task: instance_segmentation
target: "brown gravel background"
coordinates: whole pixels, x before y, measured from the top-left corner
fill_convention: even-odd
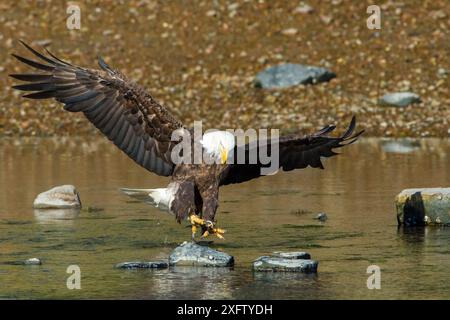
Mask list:
[[[15,136],[79,135],[96,134],[96,130],[82,115],[64,112],[60,105],[52,101],[31,101],[20,98],[20,93],[11,90],[12,81],[6,74],[25,71],[26,67],[14,61],[10,53],[26,53],[17,40],[22,39],[37,46],[45,45],[54,53],[73,63],[87,67],[96,67],[96,55],[102,55],[107,62],[149,89],[155,98],[165,105],[189,127],[193,120],[205,120],[209,128],[274,127],[284,131],[307,130],[330,123],[347,122],[353,113],[370,136],[432,136],[449,137],[450,107],[449,78],[438,69],[450,70],[450,0],[432,0],[376,1],[382,7],[382,30],[369,30],[366,26],[367,6],[375,1],[331,0],[327,1],[304,1],[315,10],[310,13],[297,13],[299,1],[77,1],[81,8],[81,30],[67,30],[66,24],[67,1],[35,1],[1,0],[0,5],[0,135]],[[330,83],[272,91],[254,88],[252,82],[256,73],[269,66],[284,62],[300,63],[326,67],[338,74]],[[423,102],[404,108],[378,106],[377,99],[385,93],[399,90],[410,90],[420,95]]]

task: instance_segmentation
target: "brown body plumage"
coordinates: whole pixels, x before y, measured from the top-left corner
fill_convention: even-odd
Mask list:
[[[14,86],[15,89],[34,92],[23,96],[32,99],[53,98],[64,104],[64,109],[70,112],[83,112],[87,119],[91,122],[120,149],[137,163],[149,171],[162,176],[171,176],[171,184],[176,193],[170,208],[179,222],[194,212],[206,220],[214,221],[218,203],[219,186],[247,181],[261,176],[262,165],[258,159],[257,163],[227,164],[174,164],[171,159],[171,153],[174,147],[180,141],[171,141],[172,132],[187,130],[182,123],[173,117],[167,109],[156,102],[149,93],[117,71],[111,68],[99,57],[100,71],[78,67],[59,59],[49,52],[47,57],[23,43],[41,62],[14,55],[18,60],[41,71],[37,74],[11,74],[12,77],[29,83]],[[307,136],[294,135],[281,137],[279,141],[279,168],[286,171],[308,167],[323,168],[320,158],[336,155],[332,149],[341,147],[355,141],[361,132],[352,135],[355,125],[354,117],[347,130],[341,137],[330,137],[326,135],[336,127],[327,126],[314,134]],[[248,144],[234,147],[235,155],[241,150],[248,154],[253,147]]]

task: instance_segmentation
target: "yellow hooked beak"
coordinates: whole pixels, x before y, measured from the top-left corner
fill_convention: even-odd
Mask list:
[[[220,145],[220,152],[221,160],[221,164],[226,164],[228,157],[228,150],[226,148],[225,149],[221,143]]]

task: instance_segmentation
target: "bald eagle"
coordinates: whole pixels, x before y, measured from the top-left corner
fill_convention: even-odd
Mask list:
[[[70,112],[80,112],[123,152],[145,169],[158,175],[172,177],[167,188],[147,189],[121,189],[127,194],[152,204],[175,215],[177,222],[187,219],[191,223],[193,240],[199,227],[203,237],[213,234],[222,239],[225,231],[217,227],[215,218],[219,200],[219,187],[226,185],[245,182],[262,176],[261,169],[269,165],[258,156],[250,162],[250,153],[260,148],[260,144],[250,143],[236,144],[234,136],[226,131],[215,131],[204,134],[201,140],[197,141],[190,135],[192,146],[199,147],[211,158],[217,160],[211,163],[176,163],[170,155],[182,139],[175,140],[171,138],[174,132],[191,133],[192,129],[187,128],[140,86],[126,78],[123,74],[107,65],[102,58],[97,59],[101,70],[93,70],[73,65],[56,57],[45,48],[46,54],[38,52],[25,43],[21,42],[35,57],[37,61],[13,54],[19,61],[40,71],[39,73],[10,74],[14,78],[28,83],[13,86],[14,89],[32,92],[22,96],[31,99],[42,99],[53,98],[64,104],[64,109]],[[314,133],[306,136],[294,135],[282,136],[275,142],[267,142],[265,147],[271,150],[276,146],[278,151],[278,168],[287,171],[309,167],[324,169],[320,157],[330,157],[337,154],[333,150],[354,142],[363,131],[354,133],[355,117],[353,117],[348,128],[341,136],[331,138],[328,134],[335,129],[335,125],[329,125]],[[245,155],[243,162],[235,161],[240,151]]]

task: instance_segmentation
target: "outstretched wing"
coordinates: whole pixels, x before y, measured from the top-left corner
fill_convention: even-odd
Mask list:
[[[111,68],[99,57],[99,64],[103,71],[92,70],[72,65],[56,57],[47,50],[48,56],[41,54],[23,42],[21,43],[42,61],[38,62],[13,54],[18,60],[41,71],[40,73],[24,74],[10,74],[11,77],[29,83],[14,86],[13,88],[24,91],[34,91],[23,97],[34,99],[54,98],[64,104],[64,109],[71,112],[83,112],[87,119],[91,122],[119,148],[137,163],[148,170],[162,176],[172,175],[174,165],[171,160],[170,152],[176,142],[170,142],[173,131],[182,127],[181,123],[174,118],[169,112],[140,87],[127,79],[119,72]]]
[[[363,131],[353,134],[356,123],[355,117],[353,117],[349,126],[345,133],[341,136],[337,137],[330,137],[326,135],[335,129],[335,125],[330,125],[311,135],[301,137],[294,135],[280,137],[278,144],[279,159],[279,165],[277,169],[281,168],[284,171],[290,171],[296,169],[301,169],[310,166],[314,168],[324,168],[321,161],[321,157],[330,157],[336,155],[333,149],[343,147],[356,141]],[[270,157],[277,156],[272,152],[277,149],[272,146],[269,140],[252,144],[248,144],[241,146],[236,146],[234,150],[234,163],[227,165],[221,175],[220,185],[224,185],[244,182],[261,176],[261,169],[271,167],[271,163],[266,163],[260,159],[260,152],[266,154]],[[237,159],[245,159],[245,163],[240,164]],[[251,162],[251,158],[250,153],[253,153],[255,161]],[[239,156],[239,152],[246,157]],[[259,149],[264,148],[264,150]]]

